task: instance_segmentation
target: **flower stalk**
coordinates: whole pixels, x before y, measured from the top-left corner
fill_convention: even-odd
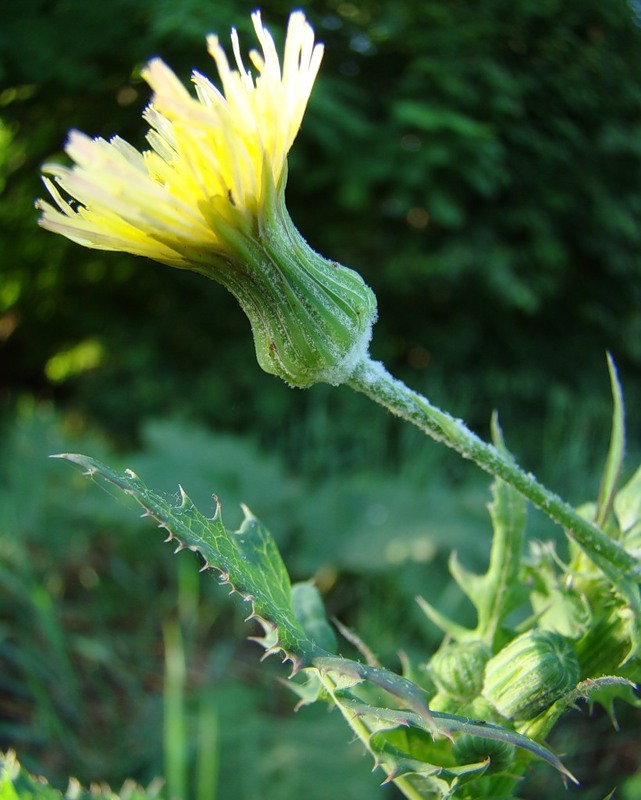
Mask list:
[[[571,538],[575,540],[589,557],[610,579],[614,584],[625,590],[626,598],[639,618],[641,611],[638,583],[639,564],[636,559],[621,546],[554,493],[538,482],[532,474],[526,472],[492,445],[484,441],[457,419],[433,405],[424,397],[390,375],[381,363],[366,359],[358,365],[348,382],[349,386],[425,432],[429,436],[456,451],[464,458],[471,460],[486,472],[500,478],[513,487],[561,526]]]

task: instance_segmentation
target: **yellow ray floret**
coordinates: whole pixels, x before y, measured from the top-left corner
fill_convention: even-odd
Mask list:
[[[212,254],[230,255],[216,228],[216,218],[230,206],[253,219],[259,214],[270,194],[282,190],[286,172],[286,158],[299,129],[322,58],[323,46],[314,42],[314,32],[301,12],[294,12],[289,19],[282,68],[271,34],[263,27],[259,11],[251,16],[262,52],[249,52],[256,78],[244,65],[236,30],[231,33],[236,69],[232,68],[216,35],[208,37],[208,49],[216,63],[223,92],[198,72],[192,75],[197,97],[193,97],[168,66],[159,59],[152,60],[141,74],[153,90],[151,104],[143,114],[150,127],[147,137],[151,149],[141,153],[118,136],[107,142],[72,130],[65,150],[75,164],[71,169],[57,164],[45,164],[43,180],[55,203],[39,200],[40,225],[91,248],[132,252],[178,267],[193,268],[208,262]]]

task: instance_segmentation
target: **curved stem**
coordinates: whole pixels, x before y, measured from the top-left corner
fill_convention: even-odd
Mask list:
[[[361,392],[396,415],[412,423],[436,440],[443,443],[494,476],[499,477],[518,491],[565,529],[566,533],[576,541],[591,559],[616,584],[633,576],[638,567],[636,560],[615,541],[607,536],[593,524],[578,514],[576,510],[536,480],[532,474],[524,471],[510,458],[501,454],[495,447],[485,442],[466,427],[464,423],[435,407],[426,399],[389,374],[383,364],[367,359],[359,364],[347,384],[355,390]]]

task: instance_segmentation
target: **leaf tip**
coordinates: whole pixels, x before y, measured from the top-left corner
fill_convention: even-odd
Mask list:
[[[180,497],[180,506],[181,508],[185,506],[188,502],[188,496],[184,489],[183,489],[182,485],[179,484],[178,488]]]
[[[69,461],[85,468],[87,475],[94,475],[97,471],[91,459],[80,454],[72,453],[59,453],[57,454],[51,454],[49,458],[65,460]]]

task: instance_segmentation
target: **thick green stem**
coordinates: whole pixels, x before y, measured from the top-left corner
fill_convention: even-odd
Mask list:
[[[638,567],[636,560],[615,541],[607,536],[593,524],[579,515],[577,511],[537,481],[533,475],[524,471],[515,463],[501,454],[495,447],[485,442],[466,427],[464,423],[432,405],[429,401],[390,375],[382,364],[368,359],[360,363],[348,382],[350,387],[364,394],[396,415],[412,423],[436,440],[445,444],[486,471],[508,483],[559,524],[582,548],[590,558],[615,584],[634,575]]]

